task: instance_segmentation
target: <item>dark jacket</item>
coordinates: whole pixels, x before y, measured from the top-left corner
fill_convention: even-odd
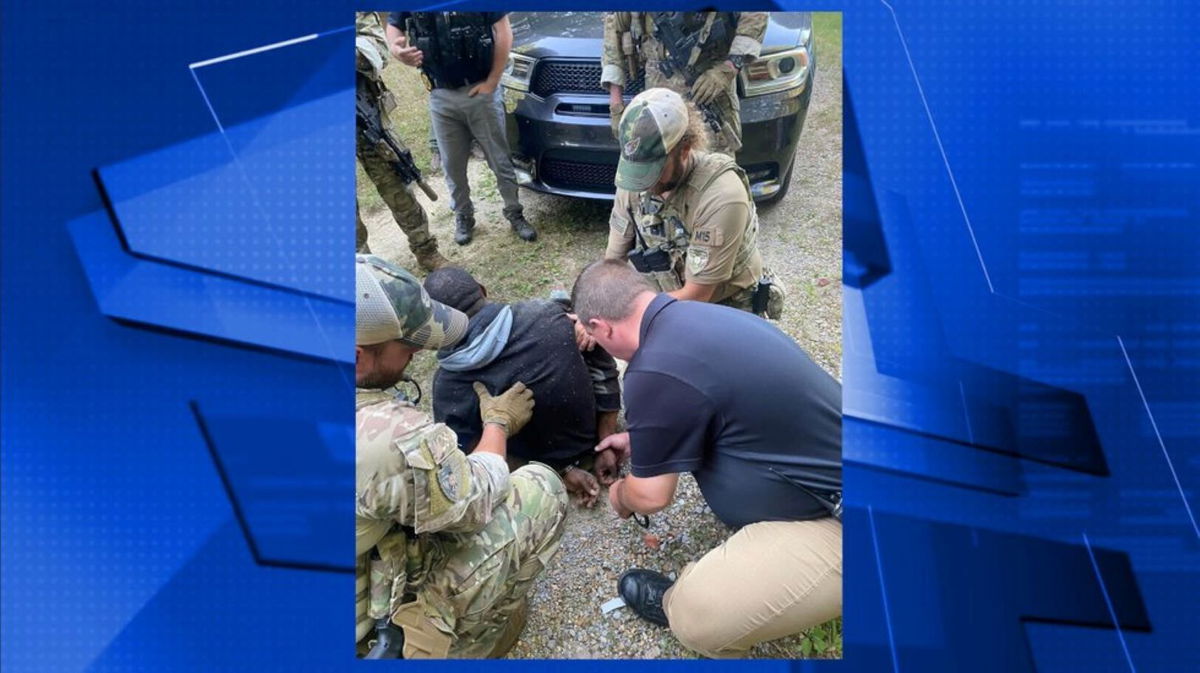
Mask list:
[[[478,399],[472,388],[473,381],[482,381],[492,394],[501,393],[519,380],[534,391],[535,405],[532,419],[517,435],[509,439],[507,450],[511,455],[527,460],[535,460],[560,468],[593,451],[596,441],[596,415],[598,411],[620,410],[620,393],[615,360],[600,348],[581,355],[575,343],[573,326],[562,304],[544,300],[530,300],[511,304],[513,317],[510,334],[499,355],[487,362],[463,371],[449,371],[439,366],[433,385],[434,420],[446,423],[457,435],[460,448],[467,450],[477,442],[481,432]],[[471,317],[467,335],[456,347],[439,351],[439,360],[470,347],[501,313],[505,304],[489,303]]]

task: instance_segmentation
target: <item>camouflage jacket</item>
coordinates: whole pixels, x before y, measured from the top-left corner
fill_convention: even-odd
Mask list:
[[[628,81],[636,79],[638,70],[656,68],[665,58],[665,47],[656,39],[652,12],[609,12],[605,17],[601,83],[606,88],[610,83],[625,87]],[[740,12],[732,41],[728,45],[705,43],[698,58],[693,65],[697,74],[731,56],[744,55],[755,58],[759,55],[768,22],[768,14],[764,12]],[[681,81],[671,88],[681,91],[683,74],[675,74]]]
[[[366,629],[365,618],[377,619],[392,614],[424,582],[430,569],[456,550],[465,534],[477,532],[492,520],[494,508],[505,501],[510,489],[509,470],[503,458],[489,453],[465,454],[457,448],[455,433],[409,403],[396,400],[383,393],[360,391],[356,406],[356,550],[360,592],[358,613],[359,635]],[[370,586],[369,604],[363,590]]]
[[[368,88],[375,99],[379,108],[381,121],[385,129],[392,130],[390,115],[397,105],[393,96],[386,86],[382,77],[382,72],[388,63],[389,51],[383,26],[378,14],[374,12],[359,12],[356,16],[356,60],[357,86]]]

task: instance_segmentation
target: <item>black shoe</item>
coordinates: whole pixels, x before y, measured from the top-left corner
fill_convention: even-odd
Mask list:
[[[460,213],[456,215],[456,225],[454,237],[455,242],[459,245],[465,245],[471,242],[473,235],[473,230],[475,226],[475,222],[473,214],[465,215]]]
[[[670,625],[663,609],[663,598],[666,591],[673,585],[673,581],[661,573],[643,569],[632,569],[625,572],[618,581],[618,593],[632,611],[642,618],[665,627]]]
[[[537,240],[537,232],[532,226],[523,216],[518,214],[509,218],[510,223],[512,228],[522,240],[529,242]]]

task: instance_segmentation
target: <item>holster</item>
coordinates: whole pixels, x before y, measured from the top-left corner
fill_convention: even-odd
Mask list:
[[[376,637],[374,645],[364,658],[369,659],[394,659],[403,658],[402,653],[405,642],[405,635],[403,631],[386,619],[381,619],[376,624],[375,631]]]
[[[757,315],[762,316],[766,313],[770,296],[770,291],[771,283],[764,278],[758,281],[754,295],[752,299],[752,312]]]
[[[752,310],[755,314],[767,317],[774,320],[778,320],[782,318],[786,296],[786,292],[775,273],[769,269],[765,269],[758,283],[755,294],[752,300]]]
[[[673,265],[670,253],[659,248],[654,249],[636,249],[629,254],[628,258],[633,267],[640,273],[648,274],[648,273],[672,271]]]

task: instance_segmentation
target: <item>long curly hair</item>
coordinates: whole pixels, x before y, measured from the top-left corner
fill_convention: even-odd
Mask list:
[[[677,148],[686,148],[688,152],[705,151],[710,147],[710,134],[709,127],[705,122],[702,114],[693,102],[687,100],[688,122],[687,129],[677,145]]]

